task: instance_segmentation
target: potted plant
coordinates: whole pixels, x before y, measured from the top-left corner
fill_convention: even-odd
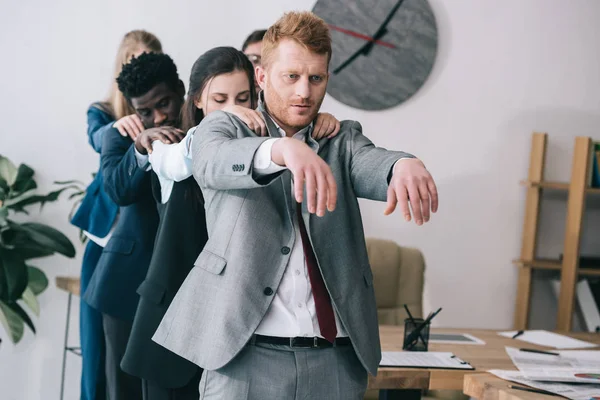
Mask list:
[[[36,297],[48,287],[48,279],[42,270],[30,264],[33,259],[49,256],[58,253],[70,258],[75,256],[74,246],[66,236],[57,230],[47,225],[33,222],[17,222],[11,217],[17,213],[29,214],[25,208],[38,204],[42,207],[45,203],[56,201],[64,190],[74,190],[72,197],[82,194],[76,182],[54,182],[62,187],[45,195],[36,194],[37,185],[33,177],[35,172],[24,163],[17,167],[7,158],[0,154],[0,322],[12,342],[17,343],[22,339],[25,324],[35,333],[34,323],[24,308],[25,305],[34,315],[39,316],[40,307]]]

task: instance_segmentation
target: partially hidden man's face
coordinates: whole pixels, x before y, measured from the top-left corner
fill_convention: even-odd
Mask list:
[[[285,39],[280,42],[274,53],[263,67],[257,67],[257,80],[264,93],[265,102],[270,114],[286,132],[288,136],[307,126],[316,118],[325,95],[328,78],[328,54],[318,54],[290,39]]]
[[[178,126],[180,113],[184,100],[184,89],[181,81],[178,89],[173,89],[168,84],[163,82],[158,84],[145,94],[138,97],[131,98],[131,103],[146,129],[161,126]]]

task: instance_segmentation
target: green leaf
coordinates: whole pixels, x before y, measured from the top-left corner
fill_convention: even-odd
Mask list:
[[[7,303],[7,306],[12,310],[29,326],[33,333],[37,333],[34,325],[28,314],[26,312],[18,303],[14,302],[12,303]]]
[[[27,267],[24,261],[14,250],[3,249],[0,252],[0,299],[8,302],[15,301],[20,298],[28,283],[28,272]]]
[[[47,287],[49,282],[44,272],[38,268],[33,266],[28,266],[28,279],[29,277],[28,287],[36,296],[42,293]]]
[[[21,194],[31,190],[37,188],[37,184],[33,179],[34,171],[28,166],[22,163],[18,168],[17,176],[14,183],[11,188],[11,197],[16,197]]]
[[[52,192],[51,192],[46,195],[33,195],[25,194],[22,196],[6,200],[5,205],[10,208],[17,212],[24,212],[23,208],[33,204],[40,203],[40,207],[43,207],[44,204],[48,202],[52,202],[56,201],[62,192],[69,189],[78,189],[74,186],[68,186]]]
[[[52,182],[55,184],[62,185],[68,185],[77,184],[81,186],[86,186],[81,181],[75,180],[69,180],[67,181],[56,181]]]
[[[0,227],[6,225],[8,216],[8,208],[4,207],[0,207]]]
[[[36,316],[39,316],[40,312],[40,307],[37,299],[35,294],[33,292],[28,286],[23,293],[22,298],[24,302],[32,311]]]
[[[9,187],[13,185],[16,179],[17,175],[17,169],[13,163],[7,158],[1,155],[0,156],[0,176],[6,183]]]
[[[4,201],[8,195],[9,190],[8,186],[5,181],[1,178],[0,179],[0,203]]]
[[[71,200],[76,197],[81,196],[82,196],[87,192],[83,191],[78,191],[73,193],[67,198],[70,200]]]
[[[9,308],[7,304],[0,300],[0,322],[3,325],[5,330],[13,343],[18,343],[22,338],[24,331],[24,325],[23,321],[16,312]]]
[[[24,223],[18,226],[19,228],[25,231],[33,241],[46,248],[55,252],[57,252],[71,258],[75,256],[75,248],[69,239],[59,231],[47,225],[36,223]]]
[[[0,229],[0,246],[11,249],[15,249],[24,260],[48,256],[54,254],[53,250],[32,240],[26,230],[22,229],[20,225],[8,220],[8,225]]]

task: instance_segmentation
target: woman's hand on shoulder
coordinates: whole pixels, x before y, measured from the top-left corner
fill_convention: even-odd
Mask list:
[[[312,133],[312,137],[316,140],[322,139],[323,137],[331,138],[335,137],[339,132],[340,128],[340,122],[332,115],[328,113],[319,113],[315,121],[314,128]]]
[[[267,128],[262,114],[256,110],[236,105],[231,106],[227,106],[221,110],[230,113],[236,116],[242,120],[250,129],[260,136],[267,136],[268,134]]]
[[[144,131],[144,127],[140,119],[137,114],[132,114],[121,118],[114,123],[113,127],[118,129],[121,135],[125,137],[129,136],[133,140],[135,141],[138,135],[143,131]]]

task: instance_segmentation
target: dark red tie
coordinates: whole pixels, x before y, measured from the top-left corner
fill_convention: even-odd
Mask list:
[[[310,242],[302,216],[302,205],[297,202],[297,216],[303,247],[306,262],[314,299],[317,317],[321,334],[329,342],[333,343],[337,335],[337,331],[335,319],[330,297],[325,286],[322,276],[318,267],[317,260]]]

